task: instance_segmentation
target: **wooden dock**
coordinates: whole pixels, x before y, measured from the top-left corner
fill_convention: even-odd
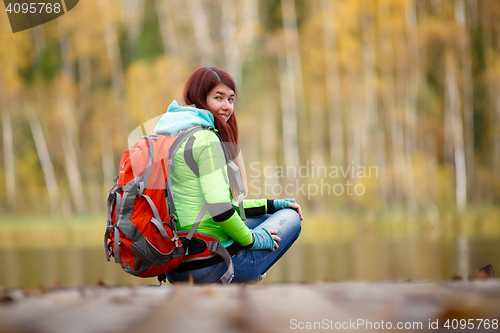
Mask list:
[[[167,332],[285,332],[308,331],[348,331],[366,332],[386,330],[448,332],[464,323],[469,326],[460,331],[481,332],[498,332],[500,315],[500,279],[486,279],[467,282],[457,281],[432,283],[398,282],[380,282],[360,283],[356,282],[303,284],[215,285],[200,286],[182,285],[111,287],[104,286],[66,289],[40,290],[0,290],[0,333],[20,333]],[[449,328],[444,327],[448,321]]]

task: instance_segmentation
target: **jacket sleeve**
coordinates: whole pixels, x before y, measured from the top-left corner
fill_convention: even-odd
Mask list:
[[[246,217],[256,217],[261,216],[267,214],[271,214],[275,212],[273,202],[273,200],[269,199],[248,199],[243,201],[245,212]],[[239,213],[239,208],[236,202],[233,201],[233,205]]]
[[[199,168],[200,182],[201,188],[208,206],[209,212],[215,222],[233,239],[243,246],[247,246],[253,242],[253,237],[252,233],[242,220],[235,208],[231,203],[231,199],[228,179],[227,174],[226,159],[218,137],[213,133],[209,131],[199,131],[193,146],[193,157],[197,163]]]

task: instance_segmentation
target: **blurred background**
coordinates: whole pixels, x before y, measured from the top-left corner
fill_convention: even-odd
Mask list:
[[[500,1],[490,0],[85,0],[64,16],[36,28],[13,34],[5,10],[0,12],[0,287],[43,287],[106,284],[139,284],[155,282],[129,276],[113,263],[106,262],[102,245],[106,218],[106,199],[130,133],[141,124],[164,113],[174,98],[182,102],[183,85],[193,70],[202,65],[215,65],[231,73],[238,86],[237,114],[250,198],[276,198],[295,197],[304,210],[303,234],[285,257],[272,268],[264,282],[296,282],[362,280],[439,280],[473,277],[479,267],[489,264],[500,270],[500,30]]]

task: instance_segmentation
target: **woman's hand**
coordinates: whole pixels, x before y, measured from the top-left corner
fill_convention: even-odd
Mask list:
[[[277,235],[278,231],[274,229],[270,229],[268,230],[272,237],[274,241],[274,247],[275,249],[279,248],[279,246],[277,242],[281,241],[281,238],[278,236]]]
[[[252,246],[248,249],[253,250],[273,250],[278,247],[277,242],[282,239],[276,235],[278,231],[274,229],[268,230],[264,228],[259,229],[250,230],[253,234],[254,240]]]
[[[302,212],[300,207],[301,206],[296,203],[290,203],[289,206],[289,208],[292,208],[296,210],[300,217],[300,218],[302,222],[303,218]]]
[[[277,210],[285,208],[291,208],[296,210],[299,215],[301,220],[303,220],[303,217],[302,212],[300,206],[294,201],[296,200],[292,198],[288,198],[286,199],[274,199],[273,202],[274,208]]]

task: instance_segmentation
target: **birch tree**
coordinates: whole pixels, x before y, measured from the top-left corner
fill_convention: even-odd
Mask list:
[[[324,70],[327,55],[324,43],[325,37],[321,38],[314,38],[313,36],[320,35],[324,35],[323,12],[321,2],[314,2],[311,6],[311,16],[322,19],[318,23],[317,19],[307,23],[302,39],[302,47],[309,51],[304,53],[303,60],[304,66],[303,70],[304,76],[304,84],[308,102],[308,131],[307,131],[309,158],[311,162],[317,165],[325,165],[325,150],[327,142],[325,135],[326,126],[325,125],[328,118],[328,110],[325,104],[327,98],[324,87],[326,80]],[[323,201],[318,200],[313,203],[323,204]],[[330,112],[338,112],[338,110],[330,110]]]
[[[115,103],[121,106],[122,112],[127,110],[126,106],[121,102],[125,96],[125,89],[124,74],[117,34],[115,23],[115,19],[110,15],[112,3],[108,0],[98,0],[100,8],[102,26],[106,48],[106,52],[110,67],[112,83],[112,90]],[[112,171],[110,166],[114,165],[114,157],[111,149],[101,149],[101,155],[104,177],[104,189],[108,188],[109,174],[114,171],[114,166]],[[102,142],[107,145],[111,145],[112,137],[109,133],[106,124],[101,124],[100,137],[102,147]],[[110,117],[102,117],[109,120],[121,124],[121,129],[128,129],[128,124],[127,117],[115,115]]]
[[[402,202],[412,215],[415,213],[415,203],[414,192],[411,192],[411,183],[407,178],[412,170],[408,168],[407,164],[409,151],[411,146],[407,146],[407,142],[409,135],[406,131],[408,126],[407,122],[408,92],[408,86],[410,78],[407,37],[407,22],[406,11],[407,1],[399,2],[398,10],[402,17],[395,19],[398,27],[394,33],[394,50],[395,72],[395,113],[392,124],[393,128],[393,143],[397,146],[396,150],[398,154],[392,157],[396,159],[397,177],[396,181],[402,185],[401,189],[403,202]]]
[[[209,64],[213,63],[214,57],[215,52],[210,32],[209,18],[203,4],[200,0],[186,0],[188,14],[191,20],[195,38],[196,43],[198,47],[199,53],[200,62],[204,64]]]
[[[463,124],[460,109],[460,98],[458,88],[456,82],[456,61],[453,53],[449,51],[448,52],[445,57],[445,112],[451,123],[451,133],[452,137],[455,169],[456,189],[456,205],[459,212],[464,210],[466,208],[467,200],[467,183],[465,159],[463,129]]]
[[[3,154],[5,173],[5,177],[7,200],[8,207],[12,210],[14,210],[16,205],[16,181],[15,164],[13,127],[11,115],[12,111],[11,106],[11,102],[12,98],[7,94],[10,92],[7,88],[7,72],[11,71],[14,65],[12,55],[13,49],[8,49],[3,44],[0,48],[0,57],[4,62],[6,69],[0,73],[0,112],[2,125],[3,141]]]
[[[56,215],[61,211],[60,193],[52,162],[46,142],[44,133],[38,116],[33,106],[27,106],[28,110],[27,113],[27,117],[31,130],[35,144],[37,153],[40,161],[41,167],[45,177],[45,181],[49,196],[50,207],[52,215]]]
[[[470,40],[470,35],[466,13],[466,9],[471,7],[466,5],[471,2],[468,0],[455,0],[455,20],[458,24],[459,28],[459,47],[462,60],[461,72],[462,76],[464,127],[464,132],[465,156],[467,169],[468,189],[468,198],[473,195],[473,191],[472,184],[474,184],[474,125],[473,102],[472,67]]]
[[[375,2],[365,0],[362,4],[365,11],[361,19],[362,51],[364,85],[363,83],[364,96],[363,100],[364,104],[367,132],[366,145],[368,149],[367,154],[373,154],[370,157],[370,163],[376,162],[382,170],[386,170],[386,151],[384,139],[384,128],[379,120],[378,97],[377,93],[376,50],[376,38],[375,19],[377,11]],[[379,185],[381,197],[387,203],[389,190],[387,186],[387,181],[385,172],[380,173]]]
[[[339,163],[345,160],[344,154],[343,125],[343,116],[339,67],[337,39],[337,23],[336,0],[322,0],[321,5],[323,25],[323,45],[325,52],[325,76],[326,80],[327,104],[326,108],[327,112],[329,133],[330,163]]]
[[[18,68],[29,65],[32,61],[33,55],[33,36],[27,33],[23,34],[12,34],[7,20],[0,20],[0,30],[8,33],[0,33],[0,64],[2,69],[0,71],[0,120],[2,123],[3,159],[6,190],[6,200],[8,207],[11,211],[15,211],[16,207],[16,202],[18,177],[16,171],[19,161],[19,156],[16,156],[16,147],[19,143],[15,134],[18,130],[17,126],[22,122],[22,114],[16,111],[20,109],[20,101],[25,91],[25,87],[19,74]]]
[[[408,207],[411,213],[415,214],[416,210],[416,196],[414,164],[413,158],[415,154],[416,129],[417,123],[417,111],[416,113],[418,88],[420,77],[420,64],[418,44],[417,15],[415,0],[406,0],[405,6],[406,22],[406,32],[408,59],[408,80],[406,86],[405,111],[405,164],[406,170],[405,175],[406,189],[406,193],[408,201]]]
[[[69,37],[64,35],[63,28],[59,22],[59,27],[61,51],[61,57],[63,64],[63,70],[61,78],[60,76],[59,97],[58,106],[60,113],[64,130],[62,141],[65,161],[65,169],[69,184],[72,200],[76,211],[79,213],[86,211],[86,197],[80,170],[79,156],[78,127],[76,117],[74,113],[76,106],[70,98],[71,94],[68,88],[72,85],[73,72],[70,60],[71,56],[71,49]]]
[[[180,55],[179,38],[175,26],[174,21],[174,17],[173,13],[177,12],[179,7],[178,0],[172,0],[168,1],[160,0],[154,0],[159,23],[160,27],[160,31],[162,38],[163,48],[166,53],[170,53],[174,55]]]
[[[298,134],[297,118],[299,113],[305,111],[304,102],[303,83],[301,65],[301,61],[295,4],[295,0],[281,0],[281,4],[285,50],[285,59],[280,61],[280,81],[282,112],[283,134],[283,142],[284,158],[286,166],[298,166],[300,163],[299,155]]]
[[[493,176],[497,179],[500,175],[500,136],[498,130],[500,126],[500,98],[498,92],[498,85],[495,73],[498,73],[498,48],[499,44],[495,50],[494,32],[496,24],[491,9],[492,3],[490,0],[482,2],[481,14],[483,23],[483,28],[482,26],[484,48],[486,52],[486,63],[487,89],[492,109],[488,116],[490,120],[492,129],[493,129],[490,139],[492,141],[491,150],[491,167],[493,170]]]
[[[122,8],[123,14],[123,19],[126,23],[126,28],[128,32],[128,38],[131,45],[135,45],[139,37],[141,30],[141,22],[143,18],[144,8],[146,1],[142,0],[141,1],[135,0],[121,0],[120,8]]]
[[[229,0],[221,0],[220,2],[222,17],[220,28],[221,28],[221,40],[223,47],[227,72],[232,76],[238,87],[241,83],[241,78],[242,64],[246,55],[251,48],[255,37],[259,19],[258,8],[258,3],[254,0],[247,0],[236,2]]]
[[[237,4],[230,0],[224,0],[220,2],[222,16],[221,25],[221,32],[222,42],[226,63],[226,70],[233,77],[238,87],[241,82],[241,68],[242,56],[237,37],[237,27],[238,11]]]
[[[391,200],[390,202],[396,205],[402,204],[402,198],[401,193],[397,187],[396,177],[398,168],[397,158],[401,155],[401,142],[397,128],[396,112],[395,83],[392,65],[394,59],[393,54],[394,52],[391,31],[390,8],[387,2],[378,2],[379,33],[378,37],[381,57],[385,61],[381,61],[381,74],[382,94],[381,99],[385,114],[385,127],[389,133],[387,134],[388,145],[388,161],[393,171],[391,177],[388,177],[388,186]]]
[[[100,8],[101,21],[102,25],[108,59],[110,68],[113,93],[116,101],[121,101],[125,95],[124,86],[124,75],[122,62],[116,27],[115,20],[109,13],[112,13],[113,2],[109,0],[97,0]]]
[[[5,96],[0,96],[1,103],[0,107],[3,135],[3,141],[4,161],[7,198],[7,202],[10,209],[15,209],[16,203],[16,184],[15,165],[14,144],[13,129],[12,122],[7,105]]]

